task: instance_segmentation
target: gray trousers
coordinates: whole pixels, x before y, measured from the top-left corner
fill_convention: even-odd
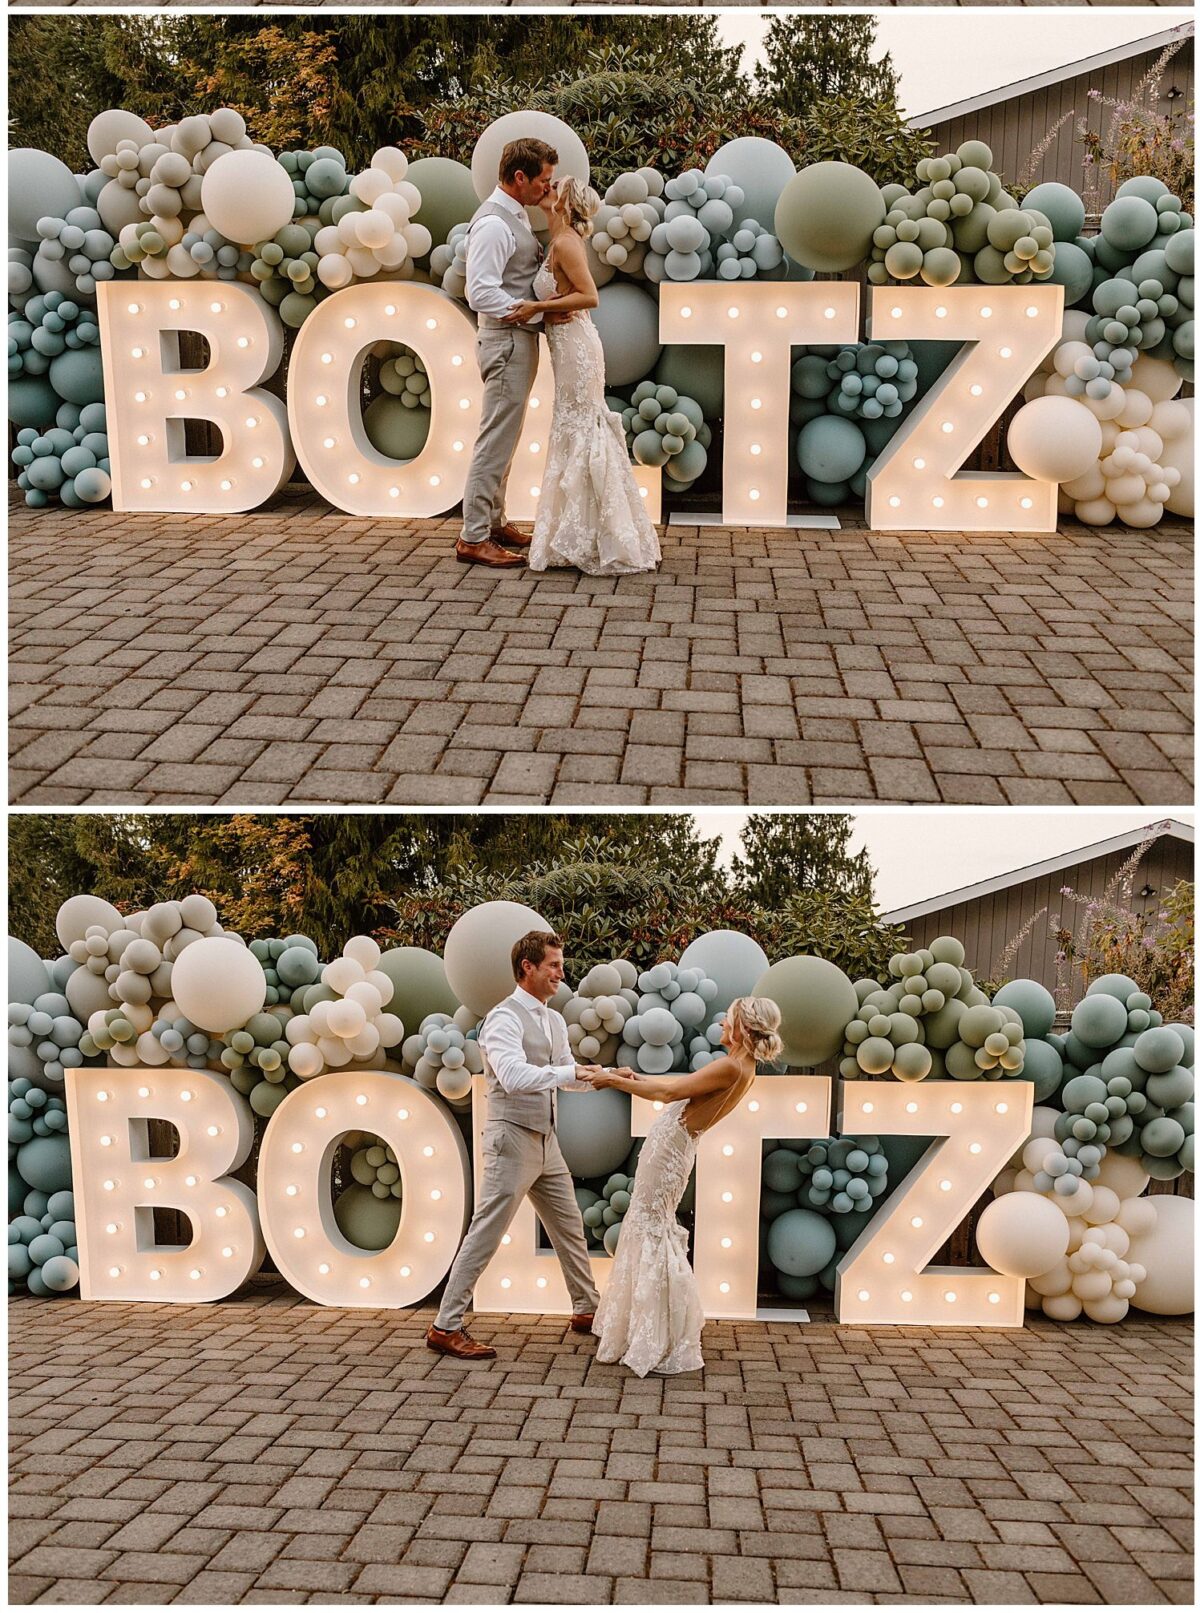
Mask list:
[[[592,1278],[586,1236],[571,1176],[554,1133],[543,1134],[507,1120],[489,1120],[483,1138],[483,1177],[472,1221],[449,1274],[436,1321],[437,1328],[454,1331],[461,1327],[478,1278],[494,1255],[523,1198],[528,1196],[554,1247],[566,1280],[575,1315],[595,1311],[600,1299]]]
[[[518,328],[480,326],[476,337],[477,360],[484,384],[481,420],[464,492],[462,538],[466,543],[486,540],[492,529],[503,524],[507,483],[511,464],[523,427],[529,397],[536,377],[539,359],[538,332]]]

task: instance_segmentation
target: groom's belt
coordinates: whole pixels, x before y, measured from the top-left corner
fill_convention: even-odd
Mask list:
[[[540,319],[532,328],[519,327],[508,324],[504,321],[485,314],[478,314],[477,319],[478,330],[521,331],[525,334],[536,336],[541,331],[541,323]]]

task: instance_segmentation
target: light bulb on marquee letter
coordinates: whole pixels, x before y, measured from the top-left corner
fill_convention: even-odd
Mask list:
[[[659,333],[665,343],[720,344],[725,350],[722,520],[731,525],[786,526],[790,448],[791,348],[797,345],[857,342],[858,334],[859,286],[852,282],[797,283],[793,282],[663,282],[660,288]]]
[[[255,293],[237,282],[172,281],[103,282],[96,286],[115,510],[229,513],[248,511],[268,500],[288,479],[295,465],[283,402],[258,387],[278,369],[283,357],[283,327],[278,315]],[[187,455],[184,424],[188,419],[213,423],[221,432],[224,447],[216,457]],[[211,352],[206,368],[180,370],[179,332],[202,334]]]
[[[743,1100],[701,1139],[697,1150],[693,1264],[706,1318],[755,1318],[757,1309],[762,1143],[763,1138],[823,1138],[829,1136],[832,1082],[824,1076],[760,1076]],[[651,1102],[634,1098],[633,1134],[644,1135],[659,1116]]]
[[[909,1084],[844,1080],[838,1129],[844,1134],[931,1136],[937,1139],[841,1259],[836,1278],[835,1309],[840,1323],[1021,1327],[1024,1320],[1024,1279],[1004,1276],[985,1268],[927,1265],[1031,1133],[1033,1083],[1018,1079],[999,1082],[927,1081]]]
[[[309,1081],[290,1093],[274,1112],[263,1139],[258,1165],[261,1217],[266,1244],[281,1274],[294,1288],[316,1302],[347,1307],[403,1307],[419,1304],[449,1270],[467,1221],[466,1152],[459,1130],[447,1111],[413,1080],[393,1073],[340,1071]],[[343,1134],[363,1130],[382,1138],[397,1154],[403,1190],[401,1220],[393,1242],[379,1252],[365,1251],[348,1240],[336,1225],[331,1195],[331,1164]]]
[[[476,1283],[472,1307],[477,1311],[556,1314],[569,1315],[573,1309],[563,1274],[553,1249],[539,1247],[537,1216],[529,1197],[522,1197],[499,1249]],[[487,1118],[486,1079],[481,1075],[474,1076],[472,1086],[474,1180],[477,1194],[482,1190],[484,1171],[482,1140]],[[588,1254],[592,1276],[599,1293],[603,1294],[613,1264],[609,1254]],[[559,1093],[558,1103],[574,1098],[583,1104],[588,1101],[587,1094]]]
[[[254,1191],[229,1176],[249,1157],[254,1141],[253,1115],[247,1101],[230,1087],[227,1079],[206,1070],[127,1067],[77,1067],[66,1070],[66,1092],[82,1297],[86,1300],[216,1301],[229,1295],[258,1270],[264,1255]],[[181,1210],[192,1224],[192,1242],[185,1246],[155,1245],[153,1208]],[[147,1121],[168,1120],[178,1131],[181,1147],[173,1159],[149,1156]]]
[[[960,341],[966,344],[924,397],[912,409],[867,472],[866,517],[870,529],[880,531],[920,530],[1053,532],[1057,526],[1058,484],[1033,480],[1018,472],[966,471],[956,474],[1061,335],[1065,293],[1060,285],[873,288],[867,332],[872,340]]]
[[[506,514],[509,521],[535,521],[547,460],[548,445],[554,398],[554,378],[547,340],[539,339],[539,363],[521,434],[514,457],[506,495]],[[633,463],[633,475],[649,519],[657,525],[662,519],[662,473],[659,468]],[[468,455],[473,443],[465,442]]]
[[[416,282],[369,282],[347,288],[323,300],[302,324],[292,351],[288,380],[288,410],[297,457],[314,488],[337,508],[359,516],[432,517],[451,509],[463,496],[472,447],[479,429],[483,387],[475,355],[476,331],[464,309],[434,287]],[[408,463],[394,460],[371,445],[362,416],[361,365],[370,348],[384,339],[407,345],[424,361],[430,382],[431,416],[428,436],[422,451]]]

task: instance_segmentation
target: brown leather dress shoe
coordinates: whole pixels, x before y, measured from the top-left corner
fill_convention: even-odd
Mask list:
[[[528,548],[531,543],[531,535],[525,533],[510,523],[506,523],[499,527],[491,528],[491,539],[496,543],[513,548],[522,549]]]
[[[464,1329],[450,1331],[431,1326],[427,1333],[426,1340],[427,1347],[438,1353],[466,1360],[494,1358],[497,1352],[491,1347],[474,1340]]]
[[[572,1316],[570,1320],[570,1329],[575,1333],[586,1334],[591,1332],[594,1319],[594,1313],[579,1313]]]
[[[474,543],[467,543],[460,539],[456,545],[456,558],[460,563],[484,565],[499,568],[511,568],[524,565],[524,556],[504,547],[488,538]]]

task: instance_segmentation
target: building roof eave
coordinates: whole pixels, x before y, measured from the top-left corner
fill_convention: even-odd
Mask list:
[[[1150,838],[1175,838],[1194,845],[1194,828],[1176,819],[1166,819],[1106,839],[976,883],[894,909],[881,915],[880,923],[904,923],[1064,869],[1135,847]]]

